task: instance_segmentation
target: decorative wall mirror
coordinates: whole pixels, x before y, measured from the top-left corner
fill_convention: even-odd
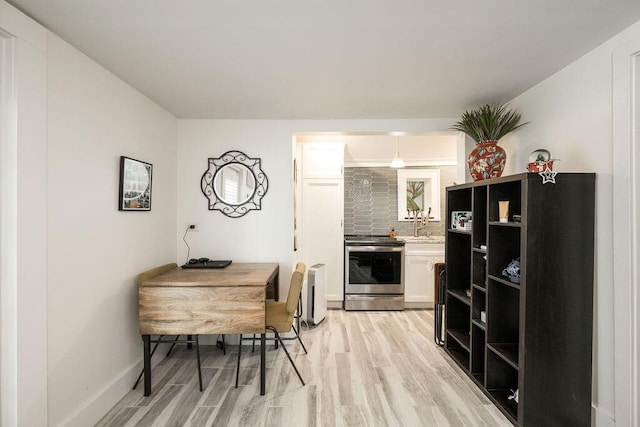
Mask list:
[[[431,209],[429,217],[431,221],[440,221],[440,206],[441,202],[440,197],[440,171],[437,169],[399,169],[397,173],[398,205],[398,221],[408,221],[413,220],[413,211],[419,210],[424,211],[425,215]]]
[[[202,176],[201,185],[202,192],[209,201],[208,210],[218,210],[227,216],[237,218],[245,215],[251,210],[261,210],[261,198],[266,194],[268,187],[268,180],[261,168],[261,160],[257,158],[251,158],[239,151],[228,151],[219,158],[208,158],[208,168]]]

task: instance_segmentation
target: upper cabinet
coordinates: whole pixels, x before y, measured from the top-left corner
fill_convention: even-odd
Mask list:
[[[340,143],[302,143],[303,169],[303,179],[324,178],[343,178],[343,172],[344,150],[344,144]]]

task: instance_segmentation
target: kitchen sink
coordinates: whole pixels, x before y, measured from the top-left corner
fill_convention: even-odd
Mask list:
[[[399,236],[396,238],[404,240],[407,243],[425,243],[440,244],[445,242],[444,236],[420,236],[416,237],[412,236]]]

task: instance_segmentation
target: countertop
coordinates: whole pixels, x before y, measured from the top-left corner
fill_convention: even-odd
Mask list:
[[[431,237],[423,236],[416,237],[412,236],[396,236],[397,239],[405,241],[406,243],[433,244],[444,244],[445,240],[444,236],[429,236]]]

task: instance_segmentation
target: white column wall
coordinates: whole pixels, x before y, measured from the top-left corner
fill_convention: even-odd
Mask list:
[[[0,274],[2,319],[0,390],[0,425],[47,425],[47,399],[46,272],[46,77],[46,30],[5,2],[0,0],[0,28],[9,47],[5,65],[10,66],[3,82],[3,116],[0,166],[2,179],[1,233],[2,270]]]
[[[142,346],[137,327],[137,293],[135,275],[158,265],[176,261],[176,238],[172,232],[176,227],[176,161],[177,119],[55,35],[48,33],[48,174],[48,237],[47,254],[48,276],[48,334],[49,342],[48,375],[49,425],[92,425],[110,409],[132,386],[142,357]],[[150,212],[118,212],[119,159],[121,155],[153,163],[152,204]]]
[[[511,105],[523,114],[523,119],[531,123],[504,139],[501,144],[507,151],[507,163],[505,175],[524,171],[531,151],[542,147],[551,151],[553,157],[562,160],[554,164],[554,170],[561,172],[597,172],[596,207],[596,269],[594,351],[594,380],[593,400],[596,413],[596,426],[614,425],[615,416],[614,351],[614,325],[613,250],[613,179],[616,169],[612,156],[613,145],[612,138],[612,54],[619,47],[640,37],[640,22],[636,24],[611,39],[513,100]]]

